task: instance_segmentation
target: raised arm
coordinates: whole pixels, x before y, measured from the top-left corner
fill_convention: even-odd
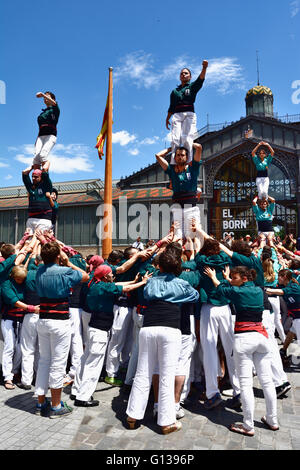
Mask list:
[[[84,283],[89,281],[89,274],[77,266],[72,263],[71,262],[68,257],[66,253],[63,252],[63,250],[60,250],[60,259],[63,265],[79,272],[83,274],[82,275],[81,283]]]
[[[200,74],[199,78],[204,80],[205,78],[208,65],[208,61],[207,60],[203,60],[202,65],[202,70]]]
[[[194,160],[195,161],[200,162],[202,157],[202,145],[198,143],[193,143],[193,148],[195,149]]]
[[[265,145],[265,143],[261,141],[262,142],[259,142],[256,146],[252,151],[251,153],[253,158],[256,154],[257,152],[257,151],[260,146]]]
[[[169,149],[165,149],[156,154],[156,159],[159,164],[164,171],[166,171],[169,165],[167,161],[164,157],[171,151],[171,147],[167,148]]]
[[[275,198],[273,198],[269,195],[268,194],[268,199],[271,203],[275,203]]]
[[[270,144],[266,142],[262,142],[262,145],[266,146],[269,150],[272,157],[273,155],[274,157],[274,153],[275,153],[273,149]]]
[[[45,98],[50,102],[52,106],[56,106],[57,104],[55,100],[51,98],[51,96],[47,94],[46,96],[44,93],[40,92],[38,92],[36,95],[37,98]]]
[[[123,286],[123,292],[126,293],[130,292],[137,289],[138,288],[146,285],[147,281],[152,277],[152,272],[150,275],[147,271],[146,274],[143,276],[142,281],[127,285]]]

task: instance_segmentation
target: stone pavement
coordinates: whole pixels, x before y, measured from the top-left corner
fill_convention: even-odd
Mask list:
[[[99,407],[83,409],[75,407],[71,415],[53,420],[34,415],[36,400],[33,395],[35,390],[27,391],[16,388],[10,392],[3,387],[3,380],[0,384],[0,450],[99,450],[118,451],[149,450],[147,451],[171,450],[175,451],[186,450],[194,451],[201,450],[293,450],[300,449],[300,365],[292,365],[287,371],[292,387],[286,398],[278,399],[278,411],[280,430],[275,432],[266,429],[260,421],[265,412],[265,407],[262,392],[255,377],[254,382],[254,391],[256,398],[255,421],[255,437],[246,437],[230,432],[227,426],[233,422],[242,420],[242,413],[231,410],[222,405],[211,411],[206,411],[203,406],[203,402],[199,402],[198,395],[194,392],[185,411],[186,415],[181,421],[183,426],[181,431],[165,436],[160,433],[151,413],[152,407],[151,396],[142,428],[130,432],[124,425],[125,414],[128,395],[123,389],[114,388],[100,381],[93,397],[101,402]],[[72,404],[68,396],[71,390],[65,389],[63,399]]]

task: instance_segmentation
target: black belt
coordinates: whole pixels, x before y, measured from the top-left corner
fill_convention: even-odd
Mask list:
[[[271,220],[258,220],[257,223],[259,231],[264,232],[271,232],[273,231],[273,227],[272,222]]]
[[[257,177],[268,177],[268,171],[266,170],[261,170],[257,171]]]

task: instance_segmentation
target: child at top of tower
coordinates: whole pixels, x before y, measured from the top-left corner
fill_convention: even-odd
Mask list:
[[[48,91],[44,93],[40,92],[36,94],[36,98],[43,98],[46,106],[42,111],[38,117],[39,133],[35,143],[35,156],[33,162],[33,169],[43,169],[48,172],[50,164],[49,161],[48,156],[55,144],[57,139],[57,125],[60,113],[60,110],[56,100],[55,96],[52,92]]]
[[[208,66],[208,62],[205,59],[202,64],[202,71],[196,80],[191,83],[191,71],[187,68],[183,68],[180,73],[180,80],[181,84],[171,92],[170,99],[170,104],[166,120],[166,125],[167,129],[170,129],[170,119],[172,115],[171,140],[172,155],[171,164],[175,164],[175,149],[182,146],[187,148],[188,152],[188,163],[192,160],[193,150],[192,148],[194,135],[197,131],[196,124],[196,115],[194,109],[194,105],[198,91],[201,89],[206,75],[206,70]]]
[[[268,199],[269,180],[268,173],[268,168],[273,159],[274,153],[273,148],[266,142],[262,141],[253,149],[252,154],[253,162],[257,170],[256,185],[257,185],[258,195],[259,199]],[[269,150],[268,156],[266,150],[262,148],[262,145]],[[261,149],[258,151],[259,147]]]

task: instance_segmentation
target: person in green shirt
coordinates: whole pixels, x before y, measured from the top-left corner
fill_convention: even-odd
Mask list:
[[[256,168],[257,172],[256,182],[258,193],[259,199],[266,200],[268,197],[269,181],[268,172],[268,168],[273,159],[274,153],[273,148],[266,142],[262,141],[253,149],[252,154],[253,162]],[[267,155],[265,150],[262,147],[259,151],[257,156],[258,149],[263,146],[269,150],[269,154]]]
[[[278,287],[275,289],[267,288],[266,292],[270,295],[277,295],[282,296],[286,304],[288,309],[288,313],[293,319],[292,327],[291,327],[286,336],[286,338],[282,348],[280,352],[285,359],[286,353],[288,347],[296,336],[298,343],[300,342],[300,286],[296,279],[293,278],[293,273],[288,269],[281,269],[278,274],[278,283],[280,287]]]
[[[1,294],[3,302],[2,311],[3,311],[1,323],[1,328],[4,341],[4,345],[2,359],[2,367],[5,385],[4,383],[5,388],[9,390],[14,389],[13,380],[15,374],[19,372],[21,364],[21,356],[20,339],[22,324],[25,312],[39,312],[39,308],[25,303],[25,282],[27,274],[27,270],[22,266],[13,266],[10,276],[1,286]]]
[[[52,192],[52,182],[47,171],[43,171],[39,169],[33,170],[33,165],[22,171],[22,176],[23,182],[28,194],[28,218],[26,224],[26,231],[32,234],[37,230],[50,230],[52,227],[52,209],[48,197],[45,195]],[[32,170],[32,182],[29,175]]]
[[[200,284],[201,288],[204,292],[206,299],[200,299],[204,300],[201,307],[200,324],[200,338],[203,354],[203,362],[206,386],[206,395],[207,399],[204,403],[205,409],[211,409],[219,405],[222,401],[217,378],[219,359],[217,349],[218,337],[220,337],[226,357],[227,364],[230,381],[232,385],[234,397],[239,394],[239,382],[236,376],[234,362],[231,355],[232,351],[234,337],[233,332],[233,319],[230,306],[230,300],[225,296],[218,295],[216,288],[211,280],[205,273],[205,268],[208,266],[216,271],[216,274],[219,280],[223,280],[223,272],[227,265],[231,265],[231,258],[222,251],[218,241],[207,236],[200,251],[195,257],[197,268],[201,275]],[[197,233],[200,233],[198,226]]]
[[[219,295],[227,298],[235,305],[236,316],[233,353],[234,361],[240,384],[240,392],[244,417],[242,423],[234,423],[228,428],[234,432],[249,436],[254,436],[254,405],[253,382],[253,366],[254,366],[264,393],[266,404],[266,415],[261,418],[262,422],[271,430],[275,431],[279,429],[277,418],[277,399],[275,387],[272,378],[270,352],[270,341],[267,333],[262,323],[262,316],[264,308],[264,297],[262,289],[254,284],[255,270],[240,266],[230,270],[228,266],[223,273],[225,280],[221,281],[217,278],[215,270],[209,267],[205,268],[205,273],[211,280],[216,288]]]
[[[112,271],[109,266],[102,264],[95,270],[93,278],[89,283],[86,301],[88,308],[92,313],[88,331],[89,337],[88,344],[89,350],[75,379],[77,390],[74,405],[81,407],[88,407],[100,405],[98,401],[93,399],[92,395],[95,390],[103,365],[109,336],[109,332],[113,324],[113,310],[115,295],[119,295],[123,293],[128,293],[146,284],[149,277],[147,272],[140,282],[132,281],[121,283],[114,283]]]
[[[265,199],[258,201],[257,195],[253,200],[252,206],[253,212],[255,216],[258,228],[258,235],[263,234],[267,237],[273,236],[274,234],[272,222],[273,220],[273,214],[275,207],[275,199],[269,196]]]
[[[50,163],[48,159],[48,156],[55,144],[57,139],[57,124],[59,119],[60,111],[55,96],[52,92],[48,91],[44,93],[40,92],[36,94],[36,98],[43,98],[46,107],[38,117],[39,133],[35,145],[35,156],[33,162],[34,169],[39,169],[42,167],[45,171],[49,170]]]
[[[194,105],[198,91],[202,88],[205,79],[208,63],[205,59],[202,64],[202,69],[200,74],[196,80],[191,83],[191,71],[187,68],[183,68],[180,73],[180,80],[181,84],[175,89],[172,92],[170,96],[170,103],[166,120],[166,126],[168,130],[170,127],[170,119],[172,115],[171,137],[172,147],[172,156],[171,163],[175,164],[175,154],[176,148],[183,146],[187,148],[187,152],[188,162],[192,160],[192,156],[193,148],[192,148],[194,136],[197,132],[196,123],[196,115],[194,109]]]
[[[181,147],[176,150],[175,157],[175,165],[171,165],[165,158],[171,150],[170,148],[160,151],[156,156],[157,161],[161,167],[169,177],[173,193],[172,200],[175,204],[172,208],[173,220],[176,225],[176,238],[181,238],[184,236],[193,236],[191,229],[191,220],[194,218],[200,222],[200,212],[197,206],[198,200],[198,178],[201,164],[202,152],[202,148],[201,144],[195,143],[193,145],[195,152],[192,162],[188,165],[188,153],[186,148]]]

